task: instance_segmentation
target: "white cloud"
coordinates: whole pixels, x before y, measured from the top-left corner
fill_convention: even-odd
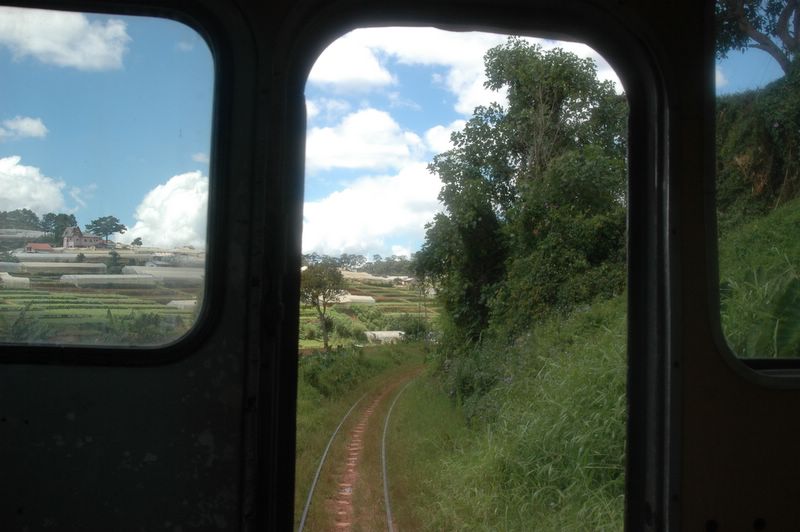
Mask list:
[[[410,99],[404,97],[398,92],[394,91],[387,94],[389,101],[390,107],[395,108],[406,108],[411,109],[415,111],[422,111],[422,106],[418,103]]]
[[[309,83],[323,85],[342,90],[356,90],[363,91],[392,84],[396,81],[389,71],[381,65],[379,59],[371,49],[360,45],[345,35],[334,42],[324,50],[313,66],[308,79]]]
[[[198,247],[205,247],[208,197],[208,177],[198,171],[173,176],[167,181],[148,192],[136,210],[134,224],[125,235],[126,241],[141,237],[145,245],[169,248],[187,245]]]
[[[315,69],[324,67],[329,76],[325,80],[330,84],[348,86],[352,84],[352,78],[347,69],[357,62],[357,57],[369,57],[371,68],[386,72],[382,76],[383,82],[370,85],[387,85],[391,75],[386,67],[379,62],[391,58],[402,64],[444,67],[445,73],[433,73],[433,80],[439,83],[456,98],[455,110],[466,116],[472,115],[475,107],[493,102],[505,103],[505,94],[485,89],[484,55],[489,48],[504,43],[508,36],[477,32],[449,32],[431,28],[396,28],[367,28],[354,30],[333,43],[319,58]],[[525,38],[530,42],[540,43],[545,49],[560,47],[568,50],[582,57],[591,57],[598,64],[598,78],[613,80],[620,91],[622,87],[613,71],[601,56],[587,46],[579,43],[559,42],[534,38]],[[327,55],[335,45],[337,50]]]
[[[36,118],[17,116],[11,119],[4,120],[0,129],[0,141],[11,139],[28,138],[43,138],[47,135],[48,130],[40,118]]]
[[[0,210],[10,210],[27,208],[41,214],[48,212],[58,212],[64,210],[64,201],[62,190],[66,184],[62,181],[43,175],[38,167],[20,165],[21,157],[17,156],[0,158],[0,188],[3,192],[0,196]]]
[[[201,152],[197,152],[192,155],[192,160],[199,163],[208,164],[210,161],[209,155],[207,153]]]
[[[392,245],[391,247],[392,255],[403,256],[409,258],[411,257],[411,251],[407,247],[400,245]]]
[[[441,187],[440,179],[428,172],[425,163],[414,163],[402,168],[398,174],[360,179],[345,189],[337,191],[318,201],[306,202],[304,208],[303,251],[339,255],[343,253],[367,253],[377,250],[388,249],[398,241],[421,241],[424,236],[424,226],[441,208],[436,198]],[[408,248],[397,248],[406,252]]]
[[[32,57],[44,63],[58,66],[75,68],[81,70],[104,70],[121,68],[123,64],[123,56],[131,39],[127,33],[125,22],[117,19],[97,20],[90,20],[85,15],[78,13],[7,7],[0,7],[0,45],[8,48],[17,60],[27,57]]]
[[[318,119],[329,122],[339,119],[351,110],[351,104],[344,100],[332,98],[319,98],[306,101],[307,113],[307,118],[309,122]]]
[[[176,50],[180,51],[181,52],[189,52],[193,50],[194,48],[194,43],[187,41],[179,41],[175,46]]]
[[[75,211],[87,206],[87,201],[92,199],[97,186],[94,182],[85,187],[72,186],[69,190],[69,195],[75,203],[75,206],[69,211]]]
[[[716,67],[715,72],[715,83],[717,88],[723,87],[728,84],[728,81],[720,67]]]
[[[306,108],[307,120],[310,121],[314,119],[315,117],[319,115],[320,111],[319,105],[315,101],[307,99],[306,102]]]
[[[424,154],[425,145],[417,134],[402,129],[388,113],[374,109],[364,109],[348,115],[335,127],[310,128],[307,136],[306,155],[307,167],[310,172],[321,169],[342,168],[388,169],[400,167]]]
[[[466,124],[466,120],[457,120],[446,126],[438,125],[426,131],[425,136],[425,140],[430,150],[434,153],[441,153],[453,148],[450,140],[451,134],[464,128]]]

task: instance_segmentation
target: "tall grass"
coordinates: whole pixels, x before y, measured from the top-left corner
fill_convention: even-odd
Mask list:
[[[729,233],[720,241],[720,277],[721,317],[724,334],[732,350],[740,357],[800,357],[800,239],[797,232],[800,227],[800,199],[796,199],[774,210],[769,214],[744,225]]]
[[[396,510],[415,529],[442,530],[617,530],[623,528],[624,466],[626,407],[625,370],[625,297],[618,297],[571,314],[567,319],[549,319],[507,351],[482,352],[483,364],[493,358],[496,369],[491,377],[493,385],[463,402],[471,411],[455,407],[459,403],[449,397],[445,390],[425,382],[412,386],[398,405],[397,427],[392,436],[400,439],[390,454],[410,471],[405,476],[417,479],[418,493],[404,495],[408,507]]]

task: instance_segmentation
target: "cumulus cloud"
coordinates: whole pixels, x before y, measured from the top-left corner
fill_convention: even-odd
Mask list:
[[[451,134],[464,128],[466,124],[466,120],[457,120],[446,126],[438,125],[427,130],[425,134],[425,140],[430,150],[434,153],[441,153],[453,148],[450,140]]]
[[[349,112],[351,108],[350,103],[344,100],[333,98],[318,98],[306,100],[307,118],[309,122],[313,121],[317,119],[327,122],[338,120],[343,116]]]
[[[429,172],[424,163],[414,163],[403,168],[397,174],[359,179],[351,185],[318,201],[306,202],[304,208],[303,251],[337,255],[344,253],[366,253],[380,249],[388,249],[398,241],[421,241],[424,236],[424,226],[441,208],[436,198],[441,187],[440,179]],[[400,252],[408,248],[398,248]]]
[[[64,200],[62,190],[65,186],[64,182],[44,175],[39,168],[20,164],[21,157],[17,156],[0,158],[0,188],[3,192],[0,196],[0,210],[11,210],[25,208],[41,214],[48,212],[58,212],[64,210]]]
[[[197,152],[192,155],[192,160],[199,163],[208,164],[210,161],[209,155],[207,153],[203,152]]]
[[[364,91],[393,84],[395,80],[391,74],[381,63],[373,50],[358,43],[348,36],[344,36],[334,42],[327,48],[323,52],[315,63],[309,75],[308,81],[313,84],[321,85],[341,90],[351,90]]]
[[[71,209],[76,211],[81,208],[86,206],[88,201],[94,197],[94,193],[97,188],[97,186],[94,182],[85,187],[72,186],[69,190],[69,195],[75,203],[75,207]]]
[[[413,132],[404,130],[387,112],[369,108],[348,115],[338,124],[332,127],[319,127],[310,129],[307,136],[306,155],[306,164],[309,171],[324,170],[335,168],[350,168],[380,169],[397,168],[416,158],[424,152],[425,147],[421,138]]]
[[[715,72],[715,83],[717,88],[721,88],[728,84],[728,81],[720,67],[716,67]]]
[[[80,13],[50,11],[10,7],[0,7],[0,45],[8,48],[17,60],[30,57],[47,64],[84,70],[97,70],[120,69],[123,64],[123,56],[131,39],[127,33],[126,23],[118,19],[92,20]]]
[[[125,240],[132,240],[138,237],[147,245],[168,248],[189,245],[197,247],[205,247],[208,197],[208,177],[198,171],[173,176],[164,183],[157,186],[147,193],[135,212],[135,223],[125,235]]]
[[[307,120],[311,121],[320,114],[320,109],[318,103],[312,100],[306,99],[306,110]]]
[[[11,119],[4,120],[0,126],[0,141],[12,139],[27,138],[43,138],[47,135],[48,130],[40,118],[36,118],[17,116]]]
[[[384,82],[371,85],[387,85],[391,75],[384,63],[390,58],[407,65],[422,65],[443,68],[444,72],[434,74],[434,80],[455,97],[455,111],[466,116],[471,115],[475,107],[493,102],[504,103],[506,98],[504,93],[495,92],[485,88],[484,55],[489,48],[505,42],[508,36],[478,32],[447,32],[432,28],[366,28],[354,30],[338,40],[320,56],[314,68],[324,69],[328,74],[326,82],[331,85],[349,86],[353,82],[347,69],[357,62],[356,57],[368,56],[373,70],[385,71],[382,78]],[[568,50],[582,57],[591,57],[598,64],[598,78],[612,80],[620,91],[622,85],[606,61],[595,51],[583,44],[531,38],[525,38],[531,42],[539,43],[546,49],[560,47]],[[334,45],[338,47],[335,53],[327,54]]]
[[[411,253],[410,249],[404,246],[400,245],[392,245],[391,247],[392,255],[403,256],[409,258],[411,257]]]

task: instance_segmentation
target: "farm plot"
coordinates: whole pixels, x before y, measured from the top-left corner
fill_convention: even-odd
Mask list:
[[[366,342],[365,331],[372,330],[403,330],[410,319],[423,320],[429,324],[433,322],[439,313],[434,299],[430,296],[423,298],[416,289],[406,286],[393,286],[389,283],[377,283],[348,279],[347,292],[357,296],[370,296],[375,299],[375,304],[347,303],[337,303],[329,312],[331,332],[331,346],[347,346]],[[322,349],[321,331],[317,314],[312,307],[302,306],[300,312],[300,350]]]
[[[149,324],[163,330],[172,337],[164,340],[171,340],[186,331],[194,321],[195,314],[193,310],[176,308],[148,297],[138,297],[98,290],[91,292],[56,292],[41,290],[6,290],[0,291],[0,337],[15,340],[81,343],[95,343],[103,335],[109,336],[109,331],[123,324],[131,325],[143,317],[150,320]],[[29,324],[26,330],[35,330],[35,334],[30,332],[21,333],[16,329],[23,321]]]
[[[429,313],[431,318],[436,317],[438,309],[432,296],[421,297],[420,292],[413,287],[401,286],[389,286],[379,285],[358,281],[350,281],[348,290],[355,295],[368,295],[374,298],[379,309],[387,316],[393,316],[407,314]]]

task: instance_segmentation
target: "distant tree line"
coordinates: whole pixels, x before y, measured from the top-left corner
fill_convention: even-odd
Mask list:
[[[339,268],[349,271],[358,271],[380,276],[404,276],[411,275],[413,270],[413,259],[404,256],[394,255],[384,258],[378,254],[373,255],[371,261],[364,255],[343,253],[338,258],[314,252],[302,255],[302,265],[307,266],[323,263],[334,264]]]
[[[74,214],[48,212],[40,218],[36,213],[29,209],[24,208],[8,211],[0,211],[0,229],[19,229],[41,231],[48,235],[31,240],[56,244],[61,244],[64,231],[69,227],[77,227],[79,223]],[[85,226],[86,233],[102,236],[106,239],[113,233],[125,233],[127,228],[117,217],[109,215],[95,219]],[[142,239],[137,239],[140,246]]]

